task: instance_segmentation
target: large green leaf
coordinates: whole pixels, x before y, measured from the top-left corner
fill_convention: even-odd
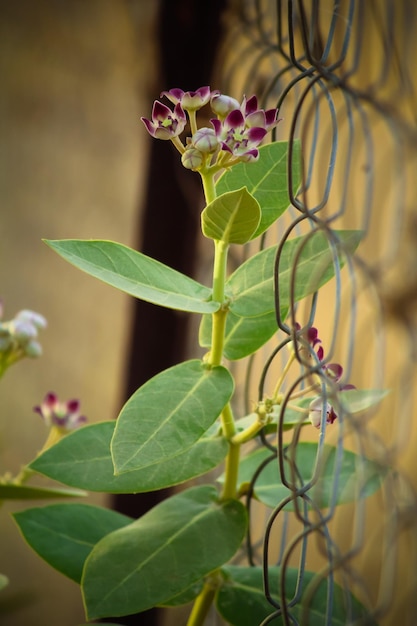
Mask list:
[[[367,626],[376,626],[376,622],[371,618],[363,605],[346,590],[334,583],[332,592],[333,598],[333,606],[327,611],[329,597],[328,592],[329,581],[325,579],[317,582],[317,588],[307,603],[306,589],[310,583],[315,584],[316,574],[305,570],[300,577],[298,569],[292,568],[285,568],[285,597],[290,615],[300,623],[310,626],[321,626],[330,623],[334,626],[345,626],[352,623],[357,619],[366,618]],[[241,567],[229,565],[222,568],[226,578],[224,585],[219,590],[216,597],[216,607],[224,619],[232,626],[251,626],[258,625],[275,612],[275,608],[266,600],[263,585],[263,573],[261,567]],[[280,567],[270,567],[268,571],[268,582],[273,599],[279,604],[284,604],[278,594],[280,574]],[[288,605],[295,596],[297,584],[301,584],[302,593],[300,601],[292,607]],[[276,626],[283,625],[283,617],[276,617],[267,623]]]
[[[277,330],[277,325],[275,312],[271,312],[257,317],[241,317],[229,312],[227,316],[226,323],[224,349],[224,356],[231,360],[237,360],[245,357],[255,352],[267,342]],[[199,337],[200,344],[204,347],[210,347],[211,343],[212,318],[208,315],[204,315],[200,324]]]
[[[255,199],[248,191],[245,186],[240,189],[225,193],[206,206],[201,215],[202,231],[206,237],[216,240],[220,240],[227,244],[244,244],[248,242],[256,230],[260,220],[260,208],[258,203]]]
[[[163,603],[162,606],[169,607],[180,606],[192,602],[199,594],[202,590],[204,585],[204,579],[200,579],[184,591],[174,596],[168,600]]]
[[[339,451],[335,447],[325,444],[316,474],[317,443],[297,443],[295,461],[297,470],[294,472],[294,461],[284,461],[286,477],[288,481],[292,482],[294,473],[298,474],[303,484],[308,483],[316,475],[318,479],[308,492],[309,497],[318,508],[328,508],[332,503],[341,504],[370,496],[378,490],[384,477],[384,470],[378,464],[357,455],[351,451],[343,450],[341,459],[338,455]],[[255,496],[267,506],[274,508],[292,493],[282,482],[280,477],[277,460],[273,459],[261,472],[255,484]],[[240,465],[238,480],[240,486],[250,482],[255,472],[264,460],[271,456],[271,450],[260,448],[243,459]],[[301,481],[295,479],[295,488],[301,487]],[[286,506],[287,510],[293,510],[293,503],[291,502]]]
[[[290,303],[291,284],[294,280],[294,300],[298,301],[317,290],[334,276],[334,267],[332,251],[329,245],[329,240],[322,231],[316,231],[307,240],[304,236],[289,240],[284,244],[280,258],[278,283],[281,308],[289,309]],[[231,300],[230,309],[236,315],[246,317],[254,317],[266,314],[275,310],[274,281],[274,271],[277,248],[273,246],[262,251],[252,257],[238,268],[227,281],[226,290]],[[342,242],[338,246],[338,255],[341,265],[344,265],[343,251],[351,252],[355,250],[364,234],[360,231],[335,231],[334,235]],[[297,267],[293,278],[294,265],[300,246],[303,246],[301,254],[297,259]]]
[[[175,485],[205,473],[217,466],[227,454],[228,445],[224,437],[210,437],[204,436],[190,448],[167,460],[161,455],[158,463],[149,467],[128,472],[115,476],[110,450],[110,444],[116,422],[112,421],[89,425],[75,431],[44,452],[31,464],[31,468],[49,477],[69,485],[80,487],[92,491],[115,493],[135,493],[156,490]]]
[[[86,561],[82,582],[83,594],[89,620],[110,615],[119,616],[143,611],[157,604],[161,604],[184,591],[207,574],[227,562],[237,551],[246,531],[247,519],[245,507],[240,502],[233,500],[218,502],[216,489],[210,485],[193,488],[167,499],[135,522],[108,535],[95,546]]]
[[[74,581],[80,583],[84,562],[95,544],[107,534],[132,522],[131,518],[111,510],[92,505],[76,503],[72,504],[56,504],[32,508],[12,514],[24,538],[34,551],[51,566]]]
[[[84,491],[59,487],[43,487],[6,483],[4,484],[0,484],[0,500],[37,500],[82,497],[87,495]]]
[[[268,229],[271,224],[287,209],[290,203],[288,191],[288,142],[282,141],[268,144],[259,148],[259,160],[253,163],[239,163],[223,174],[216,184],[216,190],[219,195],[229,191],[238,189],[245,185],[258,202],[261,208],[261,219],[256,231],[251,235],[252,239],[258,236]],[[293,192],[295,193],[299,185],[301,172],[300,161],[300,144],[297,139],[293,145],[293,151],[291,168],[293,179]]]
[[[151,258],[124,245],[109,241],[91,240],[47,240],[46,243],[66,260],[83,271],[135,297],[161,306],[190,312],[203,313],[211,313],[219,310],[220,304],[211,301],[211,290],[179,272]]]
[[[159,374],[146,383],[131,397],[123,408],[117,421],[111,445],[112,455],[116,474],[158,465],[161,461],[161,456],[166,461],[175,457],[192,446],[214,422],[232,395],[234,385],[232,376],[227,369],[221,366],[208,368],[199,360],[191,360],[175,366]]]

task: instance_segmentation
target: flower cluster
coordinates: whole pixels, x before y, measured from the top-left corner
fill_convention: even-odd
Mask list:
[[[255,161],[259,155],[258,147],[269,130],[274,129],[279,122],[277,109],[264,110],[259,108],[256,96],[249,98],[244,97],[242,103],[231,97],[212,90],[207,85],[194,91],[185,92],[180,89],[172,89],[161,93],[161,97],[166,97],[174,106],[173,110],[158,101],[154,102],[151,120],[143,117],[141,119],[148,131],[153,137],[172,141],[182,155],[182,163],[186,168],[201,171],[210,168],[216,171],[239,162]],[[196,112],[208,103],[216,117],[210,120],[211,126],[198,128],[196,120]],[[187,138],[185,144],[179,138],[187,124],[186,114],[188,114],[191,136]]]
[[[48,392],[40,405],[34,407],[34,411],[42,417],[49,428],[55,427],[62,431],[70,431],[75,429],[85,423],[87,418],[79,413],[80,403],[76,398],[65,402],[60,402],[56,394]]]
[[[47,323],[45,318],[40,314],[30,310],[20,310],[11,321],[0,321],[0,367],[1,373],[9,366],[16,361],[25,356],[32,357],[39,357],[42,353],[42,348],[38,340],[38,332],[46,327]],[[0,304],[0,320],[2,317],[2,307]]]
[[[338,363],[328,363],[324,362],[324,350],[322,346],[322,342],[318,335],[318,330],[314,327],[308,327],[300,334],[301,328],[297,322],[296,329],[303,340],[309,347],[309,357],[314,352],[317,360],[320,364],[320,369],[325,375],[329,382],[336,386],[337,390],[344,390],[355,389],[354,385],[340,383],[343,373],[343,367]],[[332,405],[328,402],[324,403],[322,398],[319,396],[312,400],[309,406],[309,418],[311,422],[316,428],[320,428],[321,424],[322,416],[326,415],[326,422],[332,424],[338,417]]]

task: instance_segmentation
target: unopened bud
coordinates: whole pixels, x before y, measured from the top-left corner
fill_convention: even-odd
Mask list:
[[[229,96],[221,94],[217,94],[219,95],[214,95],[211,99],[211,107],[214,113],[221,118],[225,118],[229,112],[236,109],[240,109],[240,105],[237,100]]]
[[[28,322],[34,325],[38,329],[42,329],[46,328],[47,324],[46,318],[42,315],[36,312],[29,310],[22,310],[15,315],[15,320],[23,321]]]
[[[32,358],[36,358],[41,356],[43,351],[42,352],[42,347],[39,342],[35,340],[30,340],[24,347],[24,351],[27,356]]]
[[[198,170],[201,166],[203,162],[204,156],[202,152],[193,147],[187,147],[181,158],[182,163],[185,168],[192,170]]]
[[[198,130],[193,136],[191,142],[194,147],[203,153],[211,153],[215,152],[219,145],[219,141],[214,130],[214,129],[204,127]]]
[[[13,320],[11,323],[12,335],[20,342],[24,342],[36,337],[37,335],[37,329],[32,323],[20,320]]]

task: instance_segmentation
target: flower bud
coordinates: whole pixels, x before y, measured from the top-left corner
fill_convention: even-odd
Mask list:
[[[219,95],[214,95],[211,99],[211,107],[213,112],[221,118],[225,118],[231,111],[240,108],[239,102],[235,99],[229,96],[221,94],[217,94]]]
[[[204,127],[198,130],[192,137],[191,144],[202,153],[211,153],[215,152],[219,145],[219,141],[214,130],[209,128]]]
[[[204,156],[202,152],[191,146],[186,148],[181,158],[182,163],[185,168],[192,170],[198,170],[201,166],[204,160]]]
[[[46,318],[42,315],[36,312],[29,310],[24,309],[24,310],[19,311],[15,317],[15,320],[23,321],[28,322],[35,326],[38,329],[42,329],[46,328],[47,324]]]
[[[43,352],[41,344],[37,341],[36,340],[32,340],[25,344],[24,349],[25,355],[32,358],[36,358],[41,356]]]
[[[20,342],[25,342],[36,337],[37,335],[37,329],[32,323],[16,319],[11,322],[11,331],[13,336]]]

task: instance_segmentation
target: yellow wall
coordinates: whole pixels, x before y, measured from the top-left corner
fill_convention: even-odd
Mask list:
[[[42,420],[31,411],[47,392],[53,390],[63,399],[78,397],[90,422],[112,419],[120,409],[125,344],[129,327],[129,298],[70,267],[43,244],[41,238],[107,238],[133,245],[136,232],[141,189],[146,176],[146,152],[148,141],[138,119],[149,106],[148,93],[156,63],[151,41],[157,2],[133,4],[108,0],[60,2],[26,0],[0,4],[0,186],[1,192],[0,293],[8,320],[22,307],[42,312],[50,325],[40,338],[45,352],[41,360],[21,362],[9,371],[1,383],[0,446],[0,472],[17,472],[21,464],[30,460],[42,444],[46,433]],[[85,621],[78,587],[43,563],[23,542],[8,513],[37,503],[3,505],[0,515],[0,571],[9,576],[11,585],[0,596],[0,622],[6,626],[57,624],[71,626]],[[96,495],[87,501],[104,504],[106,498]]]

